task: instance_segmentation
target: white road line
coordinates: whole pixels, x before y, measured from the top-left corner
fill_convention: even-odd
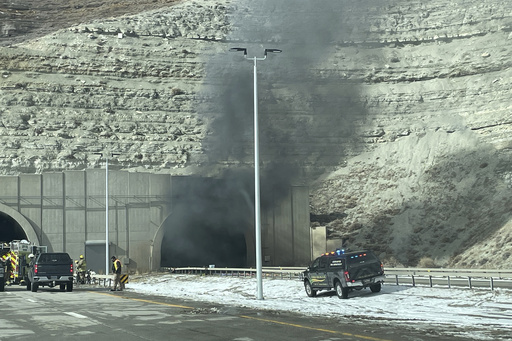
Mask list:
[[[26,300],[33,303],[37,303],[37,301],[32,299],[28,299]]]
[[[84,318],[85,319],[89,317],[76,313],[72,312],[66,312],[64,313],[74,317],[80,318]]]

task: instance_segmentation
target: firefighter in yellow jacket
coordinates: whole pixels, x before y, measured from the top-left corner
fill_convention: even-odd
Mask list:
[[[5,259],[5,272],[4,277],[5,279],[5,283],[9,285],[11,284],[12,268],[12,263],[11,256],[9,253]]]
[[[87,269],[87,267],[85,259],[83,255],[80,255],[80,259],[77,263],[77,281],[82,284],[86,283],[85,282],[85,277]]]
[[[113,287],[110,291],[116,291],[117,287],[117,285],[119,285],[119,289],[117,290],[122,291],[123,289],[123,285],[120,280],[122,268],[121,261],[114,256],[112,256],[111,259],[113,263],[112,266],[112,271],[114,274],[114,282]]]
[[[12,267],[11,260],[9,256],[5,257],[4,259],[4,257],[0,258],[0,262],[4,264],[2,265],[1,263],[0,266],[4,266],[4,275],[3,280],[4,284],[10,284],[10,279]]]

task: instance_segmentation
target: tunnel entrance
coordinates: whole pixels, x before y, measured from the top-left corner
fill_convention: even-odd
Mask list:
[[[5,242],[7,243],[13,240],[19,240],[28,239],[26,233],[17,221],[10,216],[4,213],[5,212],[0,212],[0,242]]]
[[[164,234],[161,247],[161,266],[166,267],[201,266],[215,265],[217,267],[247,267],[247,247],[245,234],[252,225],[253,216],[251,203],[247,201],[247,193],[243,186],[233,176],[222,179],[191,177],[185,177],[173,183],[172,204],[172,212],[164,223]]]
[[[195,266],[202,267],[212,265],[216,267],[247,267],[247,251],[245,237],[243,234],[236,234],[232,235],[211,230],[206,226],[196,226],[187,233],[167,233],[164,237],[162,243],[162,253],[161,266],[166,267],[180,267]]]

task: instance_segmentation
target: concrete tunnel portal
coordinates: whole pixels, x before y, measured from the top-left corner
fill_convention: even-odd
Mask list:
[[[253,240],[245,235],[251,230],[250,215],[246,211],[243,219],[237,216],[236,224],[228,218],[234,216],[229,208],[218,204],[223,201],[216,195],[212,194],[211,184],[216,184],[218,180],[204,179],[196,180],[192,186],[185,178],[186,183],[174,185],[180,190],[172,196],[175,201],[172,212],[164,220],[158,232],[153,236],[150,250],[152,259],[155,259],[154,265],[166,267],[215,265],[220,266],[240,267],[247,266],[247,252],[253,247],[246,245]],[[8,243],[14,240],[27,240],[37,245],[43,245],[41,239],[50,251],[55,247],[51,239],[43,238],[42,231],[32,225],[29,219],[14,206],[0,204],[0,242]],[[71,246],[63,245],[65,251],[69,252],[72,257],[87,251],[85,246],[75,245]],[[119,236],[116,222],[111,222],[111,236],[112,240]],[[100,240],[104,236],[103,227],[99,227],[100,234],[95,232],[96,239]],[[120,216],[115,210],[111,210],[111,217]],[[113,247],[110,252],[120,253],[119,249]],[[204,198],[204,190],[208,194],[205,201],[197,198]],[[194,190],[191,198],[191,188],[200,192],[202,196]],[[87,234],[87,226],[82,231]],[[100,208],[99,212],[103,213],[104,209]],[[50,206],[47,211],[55,208]],[[75,229],[80,233],[80,229]]]
[[[254,216],[250,190],[240,191],[241,186],[231,177],[223,179],[111,171],[109,178],[110,189],[109,218],[109,252],[121,258],[127,271],[153,271],[165,267],[194,266],[243,267],[256,265],[255,255]],[[68,252],[74,260],[82,253],[89,257],[88,246],[105,245],[105,173],[101,168],[82,171],[72,171],[35,175],[0,177],[0,184],[5,189],[0,202],[0,242],[25,239],[34,244],[47,246],[49,252]],[[262,206],[262,237],[265,266],[283,266],[302,265],[310,262],[309,193],[308,188],[303,186],[291,186],[286,189],[286,195],[277,197],[270,192],[270,201]],[[105,269],[105,261],[98,264],[97,272]]]

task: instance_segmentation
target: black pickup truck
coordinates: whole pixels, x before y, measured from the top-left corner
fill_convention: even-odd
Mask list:
[[[348,299],[348,293],[353,290],[358,290],[369,287],[372,292],[379,292],[385,279],[383,265],[375,254],[369,250],[349,252],[340,249],[324,254],[317,258],[313,262],[303,274],[304,283],[306,292],[309,297],[316,296],[317,291],[334,289],[339,298]]]
[[[36,292],[39,286],[44,286],[53,287],[59,285],[61,292],[65,290],[69,292],[73,291],[73,262],[68,253],[39,253],[29,265],[30,269],[28,274],[27,289]]]

